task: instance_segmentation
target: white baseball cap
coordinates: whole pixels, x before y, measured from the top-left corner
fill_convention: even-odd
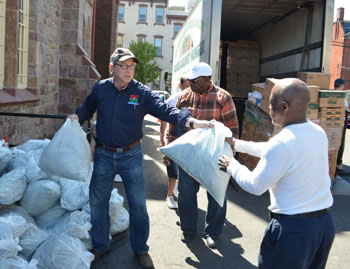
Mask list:
[[[187,77],[188,80],[192,80],[198,78],[196,77],[205,76],[207,77],[212,75],[212,69],[207,63],[201,62],[192,67],[192,69]]]

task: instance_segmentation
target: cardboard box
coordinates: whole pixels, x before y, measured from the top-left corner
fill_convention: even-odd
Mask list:
[[[337,161],[338,149],[329,149],[328,153],[329,165],[329,174],[331,179],[333,180],[335,177],[337,163],[335,162]]]
[[[331,75],[327,73],[311,72],[298,72],[297,77],[303,81],[308,85],[314,85],[319,86],[320,89],[329,89],[330,85],[330,77]]]
[[[262,94],[262,98],[261,102],[260,107],[265,113],[269,114],[269,100],[272,88],[274,87],[278,80],[276,79],[271,78],[267,78],[265,84]]]
[[[255,91],[261,92],[259,93],[263,94],[265,85],[265,83],[256,83],[252,84],[252,89],[253,93]]]
[[[323,108],[319,108],[318,118],[319,117],[321,119],[326,119],[330,117],[332,118],[336,117],[340,118],[344,118],[345,114],[345,110],[344,107],[321,107]]]
[[[312,104],[318,103],[318,96],[319,86],[309,86],[310,92],[310,103],[314,103]]]
[[[319,107],[344,107],[345,95],[345,91],[325,90],[319,90]]]
[[[318,117],[318,103],[310,103],[308,106],[308,108],[306,112],[306,117],[311,120],[313,119],[317,119]]]

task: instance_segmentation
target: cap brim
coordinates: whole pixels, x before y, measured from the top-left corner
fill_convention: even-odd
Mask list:
[[[197,78],[198,77],[200,76],[196,75],[192,72],[190,72],[187,76],[186,78],[189,80],[193,80]]]
[[[117,60],[121,62],[122,62],[127,60],[131,58],[133,58],[135,63],[139,64],[139,62],[138,58],[135,57],[130,55],[124,55],[126,56],[123,56]]]

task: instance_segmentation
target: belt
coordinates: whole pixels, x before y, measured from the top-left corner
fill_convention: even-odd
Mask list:
[[[329,210],[329,208],[326,208],[326,209],[315,211],[304,213],[289,215],[276,213],[269,211],[270,220],[271,219],[288,218],[290,219],[295,218],[305,218],[320,217],[320,216],[328,214]]]
[[[105,146],[102,144],[97,140],[96,141],[96,145],[101,148],[107,151],[120,153],[129,151],[131,149],[137,145],[141,143],[141,140],[138,140],[127,146],[123,147],[116,148],[112,148]]]

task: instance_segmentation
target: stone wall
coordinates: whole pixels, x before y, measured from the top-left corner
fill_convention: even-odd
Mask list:
[[[16,89],[16,78],[18,7],[18,1],[11,1],[6,3],[6,17],[4,89],[0,89],[0,111],[53,115],[65,115],[73,113],[76,107],[80,106],[95,82],[99,79],[99,75],[89,57],[91,50],[93,11],[93,0],[30,0],[29,21],[28,68],[28,85],[26,90]],[[20,144],[30,139],[52,138],[64,121],[55,119],[4,116],[0,116],[0,138],[5,136],[9,137],[10,144]],[[11,101],[4,101],[4,97]]]
[[[19,102],[12,102],[1,105],[0,111],[42,114],[57,114],[58,86],[58,61],[59,45],[58,47],[61,9],[61,0],[46,1],[44,0],[31,0],[29,11],[29,32],[28,55],[28,84],[27,89],[30,89],[37,94],[37,101]],[[8,136],[11,144],[19,144],[24,142],[29,139],[51,137],[56,131],[62,121],[46,119],[7,116],[9,117],[0,116],[0,137]],[[4,86],[13,89],[17,95],[21,95],[25,91],[20,89],[16,89],[16,76],[17,72],[16,65],[17,55],[18,1],[7,1],[6,12],[6,19],[5,54],[7,55],[5,59],[5,73]]]

